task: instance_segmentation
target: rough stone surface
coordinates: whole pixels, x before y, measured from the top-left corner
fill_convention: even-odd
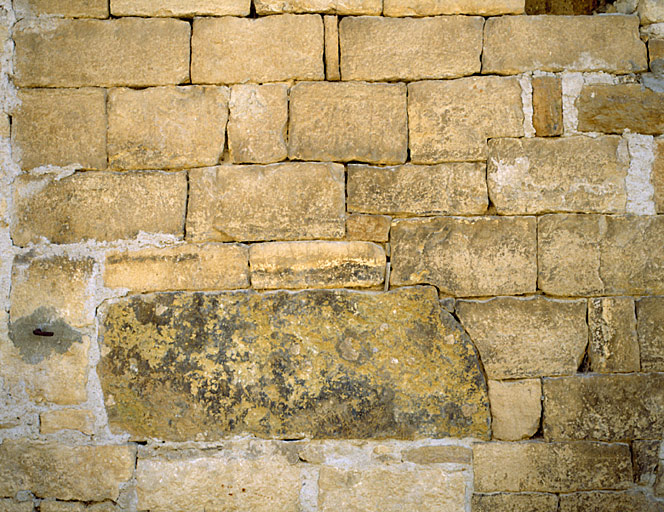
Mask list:
[[[21,105],[12,115],[12,142],[14,146],[15,155],[19,157],[21,167],[28,170],[39,166],[50,165],[66,166],[71,165],[87,169],[103,169],[107,166],[106,147],[106,93],[99,89],[76,89],[60,90],[36,89],[19,91],[18,95]]]
[[[217,16],[247,16],[250,12],[251,0],[110,0],[111,13],[115,16],[139,16],[172,17]]]
[[[588,320],[590,336],[588,355],[591,369],[594,372],[606,373],[617,372],[638,372],[641,368],[634,301],[629,297],[608,297],[589,300]]]
[[[273,437],[350,438],[473,436],[486,439],[488,432],[488,403],[485,384],[473,346],[453,317],[440,309],[435,288],[421,287],[382,293],[319,290],[306,292],[190,294],[179,293],[129,297],[110,305],[104,319],[102,359],[98,367],[110,422],[115,431],[129,431],[135,439],[156,436],[164,440],[209,439],[244,434]]]
[[[59,180],[50,176],[19,176],[15,182],[13,200],[12,237],[15,244],[22,246],[38,241],[43,237],[56,244],[73,243],[88,239],[103,241],[133,238],[140,232],[173,234],[181,236],[183,232],[187,186],[187,179],[184,173],[138,172],[129,174],[100,172],[78,173]]]
[[[300,160],[339,161],[357,161],[382,164],[397,164],[405,162],[407,155],[408,138],[406,96],[406,87],[402,84],[338,83],[301,83],[294,86],[290,94],[289,157]]]
[[[94,416],[90,410],[82,409],[63,409],[48,411],[40,414],[40,432],[43,434],[51,434],[65,429],[72,430],[76,430],[84,434],[91,435],[94,433]]]
[[[286,14],[252,19],[231,17],[195,18],[191,44],[192,52],[191,75],[192,83],[216,83],[227,84],[247,82],[266,82],[292,80],[313,80],[324,79],[324,33],[322,17],[315,15],[294,15]]]
[[[108,141],[109,163],[114,169],[173,169],[217,165],[224,149],[226,123],[228,116],[228,89],[223,87],[208,87],[188,86],[184,87],[163,87],[140,90],[124,89],[114,89],[109,93],[108,112]]]
[[[615,73],[632,73],[647,70],[646,48],[639,36],[639,19],[634,16],[613,15],[609,16],[510,16],[492,18],[486,22],[482,63],[482,74],[514,74],[532,70],[553,71],[603,71]],[[605,34],[612,34],[609,39]]]
[[[470,464],[472,459],[472,450],[464,447],[451,445],[435,445],[431,446],[424,446],[416,448],[411,448],[402,454],[404,462],[411,462],[417,464],[440,464],[444,463],[463,464]]]
[[[233,162],[252,163],[271,163],[286,159],[287,155],[286,137],[288,114],[288,86],[284,84],[269,84],[263,85],[244,84],[233,86],[231,90],[230,105],[230,114],[228,126],[228,141],[230,157]]]
[[[654,216],[547,215],[539,219],[538,239],[539,265],[539,287],[546,293],[565,296],[617,294],[664,294],[664,254],[661,250],[661,241],[664,237],[664,217]]]
[[[661,443],[659,440],[632,440],[633,465],[635,476],[635,482],[640,485],[653,485],[655,482],[659,460],[659,451]]]
[[[484,163],[448,163],[431,166],[423,166],[408,164],[397,167],[374,167],[352,164],[347,167],[347,210],[353,212],[401,215],[450,214],[463,215],[484,214],[488,206],[486,183],[486,169]]]
[[[638,12],[642,25],[664,22],[664,5],[662,5],[661,0],[639,0]]]
[[[340,80],[340,60],[339,41],[338,16],[325,16],[324,19],[325,43],[325,59],[326,79],[329,81],[336,81]]]
[[[609,136],[594,138],[580,136],[550,139],[498,139],[489,141],[489,157],[487,171],[487,179],[490,197],[500,214],[530,214],[555,212],[624,213],[627,199],[625,180],[629,166],[629,157],[619,137]]]
[[[484,21],[481,17],[457,16],[445,16],[425,18],[347,17],[339,23],[341,62],[341,78],[345,80],[394,81],[459,77],[479,73],[481,66],[482,36]]]
[[[294,162],[264,166],[238,166],[226,165],[214,168],[198,169],[189,171],[190,186],[187,222],[187,237],[193,240],[235,241],[289,240],[327,238],[343,238],[345,231],[345,181],[343,165],[328,163],[300,163]]]
[[[262,289],[295,288],[324,288],[369,287],[382,284],[385,276],[386,257],[383,248],[370,242],[353,242],[310,241],[306,242],[275,242],[251,245],[250,249],[251,283],[253,288]]]
[[[429,219],[418,219],[397,221],[392,224],[391,261],[392,266],[391,285],[398,286],[426,283],[436,285],[442,294],[458,297],[523,294],[535,292],[537,267],[536,258],[536,220],[531,217],[491,217],[469,218],[438,217]]]
[[[561,492],[565,493],[583,490],[602,489],[621,489],[629,487],[632,483],[632,471],[629,444],[610,444],[591,442],[551,443],[533,442],[497,442],[474,445],[474,475],[475,491],[480,493],[501,492]]]
[[[106,257],[104,279],[105,286],[112,288],[126,288],[136,292],[180,290],[213,290],[247,288],[249,284],[248,249],[244,246],[232,244],[199,244],[160,249],[146,249],[122,252],[118,251],[108,253]]]
[[[617,441],[629,439],[646,439],[661,438],[664,431],[664,374],[653,373],[649,374],[599,375],[567,377],[555,379],[545,379],[543,383],[544,405],[544,415],[543,426],[545,438],[554,440],[563,439],[591,439],[603,441]]]
[[[499,137],[519,137],[524,135],[521,88],[517,79],[509,77],[471,77],[457,80],[416,82],[408,85],[409,146],[413,163],[435,163],[445,161],[486,160],[487,155],[487,139]]]
[[[596,11],[600,4],[606,4],[607,2],[596,0],[526,0],[526,14],[533,15],[539,14],[558,15],[589,15]],[[622,1],[618,0],[614,5],[622,3]],[[636,6],[631,9],[631,13],[635,10]]]
[[[382,10],[382,2],[379,0],[255,0],[256,12],[260,15],[273,14],[286,12],[291,13],[308,13],[317,12],[344,15],[380,15]]]
[[[636,302],[638,325],[638,337],[640,348],[641,366],[644,371],[655,371],[664,372],[664,297],[645,297]]]
[[[593,491],[560,496],[560,505],[559,512],[592,512],[596,511],[609,512],[622,512],[627,511],[650,512],[660,512],[664,511],[664,505],[660,502],[656,502],[642,493],[634,491],[630,492],[617,492]]]
[[[541,296],[527,299],[515,298],[497,298],[482,302],[458,301],[457,314],[479,351],[486,373],[490,379],[504,379],[534,377],[538,376],[575,374],[583,358],[588,338],[588,330],[586,322],[586,300],[568,301],[549,300]]]
[[[127,481],[132,476],[135,462],[134,448],[126,445],[88,446],[69,446],[53,442],[45,443],[33,442],[25,440],[5,440],[0,447],[0,496],[14,495],[21,490],[30,490],[38,498],[57,498],[63,500],[102,501],[107,499],[116,500],[119,493],[119,485]]]
[[[539,379],[525,379],[527,380],[505,381],[488,380],[489,398],[491,406],[493,438],[503,440],[519,440],[531,437],[536,433],[539,427],[541,414],[541,384]]]
[[[562,81],[557,77],[549,76],[543,76],[539,77],[533,77],[532,81],[533,95],[533,124],[537,136],[542,137],[562,135],[563,131]]]
[[[650,67],[650,71],[661,74],[664,73],[664,39],[648,39],[648,48]]]
[[[14,0],[13,6],[18,19],[33,16],[50,15],[81,18],[107,18],[109,14],[108,4],[108,0]]]
[[[0,511],[5,512],[34,512],[34,506],[32,501],[24,502],[19,502],[12,499],[0,499]]]
[[[558,512],[558,496],[551,494],[519,493],[520,494],[503,493],[501,494],[474,494],[472,498],[472,512]]]
[[[13,33],[16,49],[14,62],[15,68],[15,84],[24,87],[136,86],[165,85],[186,82],[189,77],[189,51],[190,29],[188,22],[174,19],[123,18],[111,20],[50,20],[48,24],[38,25],[28,20],[17,24]]]
[[[346,238],[350,240],[362,240],[378,242],[388,242],[391,222],[391,218],[387,216],[373,215],[352,214],[347,217],[346,224]]]
[[[651,182],[654,188],[654,193],[653,200],[654,200],[657,213],[664,213],[664,139],[659,139],[655,140],[655,160],[651,172]]]
[[[524,0],[401,0],[384,0],[384,16],[424,16],[458,14],[474,14],[488,16],[504,14],[522,14],[524,10]]]

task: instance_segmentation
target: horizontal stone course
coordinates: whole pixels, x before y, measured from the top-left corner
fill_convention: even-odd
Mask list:
[[[530,493],[500,493],[498,494],[474,494],[472,498],[472,512],[558,512],[558,497],[552,494]]]
[[[343,15],[381,15],[382,5],[381,0],[255,0],[254,2],[257,14],[262,15],[285,13],[312,13],[316,12],[323,13]]]
[[[384,0],[384,8],[383,15],[388,16],[425,16],[459,14],[473,14],[487,16],[506,14],[520,14],[524,13],[525,0]]]
[[[140,16],[163,17],[222,16],[247,16],[250,12],[251,0],[110,0],[110,13],[115,16]]]
[[[109,14],[108,0],[15,0],[13,3],[14,10],[18,18],[47,15],[81,18],[107,18]]]
[[[636,491],[620,492],[592,491],[590,492],[576,493],[560,496],[560,505],[559,512],[588,512],[599,510],[606,512],[639,511],[640,512],[663,512],[664,506],[661,502],[657,502],[643,493]]]

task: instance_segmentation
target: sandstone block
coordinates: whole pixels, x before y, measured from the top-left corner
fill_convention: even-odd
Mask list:
[[[212,16],[249,16],[251,0],[110,0],[111,13],[115,16],[137,16],[160,17],[179,17]]]
[[[651,182],[654,188],[654,194],[653,199],[655,203],[656,211],[659,213],[664,213],[664,139],[659,138],[655,142],[655,160],[651,172]]]
[[[298,83],[290,90],[289,155],[291,159],[329,161],[358,161],[383,164],[396,164],[405,162],[407,157],[408,135],[407,130],[406,87],[402,84],[332,83]]]
[[[234,241],[291,240],[325,238],[329,239],[343,238],[345,230],[345,180],[343,166],[329,163],[302,163],[295,162],[264,166],[236,166],[228,165],[190,171],[190,199],[187,217],[187,237],[193,240]]]
[[[498,139],[489,141],[489,157],[487,171],[489,194],[499,214],[533,214],[553,211],[574,212],[624,213],[627,199],[625,180],[629,166],[629,157],[619,137],[607,136],[594,139],[587,137],[572,137],[549,139]]]
[[[483,493],[500,492],[558,492],[567,493],[581,490],[604,489],[623,489],[632,485],[632,471],[629,444],[610,444],[591,442],[547,443],[537,442],[497,442],[474,445],[474,474],[475,492]]]
[[[427,511],[431,510],[454,511],[464,510],[465,493],[469,478],[466,473],[459,471],[450,471],[440,468],[414,468],[410,466],[390,466],[381,468],[372,468],[360,470],[346,470],[323,466],[320,473],[318,507],[321,512],[375,510],[394,512],[402,510],[416,510]]]
[[[482,160],[487,159],[487,139],[501,137],[519,137],[524,136],[521,88],[516,78],[494,77],[473,77],[454,80],[416,82],[408,85],[409,144],[412,163],[435,163],[443,161]]]
[[[104,280],[105,286],[112,288],[127,288],[135,292],[182,290],[211,290],[249,288],[248,248],[233,244],[194,244],[160,249],[146,249],[124,252],[116,251],[107,254],[105,263]]]
[[[315,12],[336,14],[341,15],[380,15],[382,10],[382,2],[379,0],[255,0],[256,11],[259,15],[263,15],[281,13],[311,13]]]
[[[40,414],[40,432],[43,434],[51,434],[65,429],[72,430],[76,430],[84,434],[91,435],[94,433],[94,416],[90,410],[82,409],[64,409],[60,410],[55,410],[44,412]]]
[[[578,130],[611,133],[622,133],[626,129],[636,133],[649,134],[659,134],[664,133],[664,93],[655,92],[638,84],[622,84],[616,85],[598,84],[584,87],[576,103],[578,114]]]
[[[341,76],[343,80],[355,80],[384,81],[448,78],[470,75],[480,71],[484,20],[480,17],[458,16],[424,18],[344,17],[339,25],[341,60]]]
[[[472,512],[558,512],[558,496],[551,494],[517,493],[502,493],[500,494],[474,494],[472,498]]]
[[[5,512],[34,512],[34,506],[32,501],[23,502],[19,502],[12,499],[0,499],[0,511]]]
[[[335,81],[340,80],[340,64],[338,17],[336,16],[325,16],[324,19],[325,43],[325,59],[326,79],[329,81]]]
[[[287,14],[253,19],[232,17],[198,18],[194,21],[191,45],[192,53],[191,73],[192,83],[214,83],[227,84],[247,82],[265,82],[295,80],[324,80],[323,52],[324,48],[324,33],[322,18],[316,15],[293,15]]]
[[[554,375],[574,374],[583,359],[588,338],[588,330],[586,322],[586,300],[568,301],[550,300],[540,296],[527,299],[507,297],[480,302],[458,301],[457,314],[479,351],[487,376],[492,379],[507,379]]]
[[[632,440],[633,463],[636,485],[653,485],[655,482],[659,460],[659,453],[661,441],[657,440]]]
[[[533,77],[532,81],[533,95],[533,124],[537,136],[541,137],[562,135],[563,127],[562,84],[561,80],[557,77],[547,76]]]
[[[522,14],[524,10],[524,0],[401,0],[384,0],[384,16],[425,16],[459,14],[473,14],[487,16],[506,14]]]
[[[346,224],[346,238],[350,240],[359,240],[379,242],[388,242],[391,222],[391,218],[387,216],[373,215],[352,214],[347,217]]]
[[[177,84],[187,81],[189,77],[189,51],[190,29],[188,22],[174,19],[123,18],[111,20],[51,20],[46,24],[35,24],[28,20],[19,23],[14,27],[15,55],[15,83],[22,87],[143,86]]]
[[[647,439],[660,438],[664,429],[664,375],[656,373],[647,374],[598,375],[567,377],[555,379],[545,379],[543,383],[544,405],[544,415],[543,426],[545,438],[554,440],[565,439],[591,439],[605,441],[616,441],[628,439]]]
[[[539,379],[528,379],[524,380],[510,381],[503,382],[489,379],[489,398],[491,406],[493,439],[516,441],[531,437],[536,433],[539,427],[541,414],[541,384]]]
[[[664,217],[652,216],[602,216],[580,215],[550,215],[539,218],[538,240],[539,248],[539,286],[546,293],[554,295],[658,294],[664,293],[664,255],[661,250],[661,241],[664,236]]]
[[[484,163],[449,163],[430,166],[424,166],[408,164],[397,167],[374,167],[354,164],[348,165],[347,190],[347,210],[353,212],[401,215],[451,214],[462,215],[484,214],[488,206],[486,183],[486,169]]]
[[[638,12],[642,25],[664,22],[664,7],[660,0],[640,0],[638,8]]]
[[[532,70],[553,71],[603,71],[616,74],[639,72],[647,69],[646,48],[639,36],[639,19],[634,16],[613,15],[609,16],[508,16],[492,18],[486,21],[482,62],[482,73],[493,74],[515,74]],[[612,34],[609,39],[605,34]]]
[[[648,297],[640,299],[636,302],[638,325],[638,337],[640,348],[641,366],[644,371],[664,371],[664,298],[660,297]]]
[[[618,492],[595,491],[591,492],[576,493],[560,496],[560,512],[590,512],[594,511],[611,512],[635,511],[644,512],[660,512],[664,511],[664,506],[661,502],[657,502],[638,491]]]
[[[429,219],[404,220],[393,222],[391,241],[392,286],[401,286],[426,283],[436,285],[442,294],[460,297],[533,293],[536,287],[536,220],[530,217],[489,217],[469,218],[438,217]]]
[[[23,169],[29,169],[46,165],[66,166],[71,165],[86,169],[103,169],[107,166],[106,147],[106,93],[99,89],[71,89],[63,90],[35,89],[18,91],[18,96],[22,105],[12,114],[12,142]]]
[[[648,39],[648,51],[649,55],[650,69],[652,72],[661,74],[664,73],[664,39],[653,39]]]
[[[107,18],[109,14],[108,4],[108,0],[14,0],[14,10],[18,18],[46,15],[50,15],[80,18]]]
[[[133,238],[140,232],[172,234],[182,236],[183,231],[187,186],[186,176],[182,173],[143,172],[129,174],[93,172],[80,173],[58,180],[48,176],[21,176],[15,181],[14,198],[14,213],[12,219],[12,237],[16,245],[23,246],[46,237],[51,243],[73,243],[88,239],[104,241]]]
[[[286,136],[287,132],[288,108],[288,86],[284,84],[268,84],[264,85],[244,84],[233,86],[231,90],[230,105],[230,115],[228,125],[228,140],[230,156],[233,162],[258,163],[269,163],[285,160],[287,156]]]
[[[626,297],[607,297],[589,300],[588,320],[590,336],[589,349],[590,368],[594,372],[606,373],[617,372],[637,372],[641,369],[634,302],[632,298]]]
[[[21,490],[30,490],[37,498],[57,498],[63,500],[98,501],[118,499],[119,485],[132,478],[135,461],[134,447],[126,445],[89,446],[70,446],[53,442],[43,443],[20,440],[5,440],[0,447],[0,496],[14,495]]]
[[[104,317],[102,359],[98,367],[110,422],[114,431],[128,431],[135,438],[157,437],[164,440],[215,439],[244,434],[272,437],[342,438],[487,437],[489,415],[485,383],[473,345],[450,314],[441,310],[434,287],[420,287],[370,294],[345,290],[258,293],[248,292],[155,294],[125,298],[110,305]]]
[[[346,242],[310,241],[308,242],[276,242],[251,245],[249,253],[251,269],[251,283],[253,288],[262,289],[295,288],[325,288],[370,287],[382,284],[385,277],[386,255],[381,246],[368,242]]]
[[[109,163],[114,169],[173,169],[217,165],[224,149],[226,123],[228,116],[228,90],[223,87],[208,87],[188,86],[184,87],[162,87],[139,90],[127,89],[114,89],[109,93],[108,114],[108,141]]]
[[[470,464],[472,459],[472,450],[461,446],[449,445],[433,445],[429,446],[424,446],[416,448],[411,448],[402,454],[404,462],[411,462],[417,464],[441,464],[445,463],[462,464]]]

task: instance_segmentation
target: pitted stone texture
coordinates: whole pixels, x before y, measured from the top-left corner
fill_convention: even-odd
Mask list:
[[[14,0],[13,7],[18,19],[33,16],[49,15],[82,18],[107,18],[109,14],[108,4],[108,0]]]
[[[14,78],[17,85],[23,87],[142,86],[177,84],[189,80],[189,51],[190,29],[188,22],[172,19],[125,18],[110,20],[52,20],[40,25],[28,20],[16,24],[13,34],[16,47],[14,63],[16,73]]]
[[[632,486],[632,468],[629,444],[609,444],[593,442],[546,443],[540,442],[497,442],[474,445],[474,476],[475,492],[483,493],[502,492],[558,492],[565,493],[584,490],[601,489],[623,489]]]
[[[30,490],[37,498],[57,498],[63,500],[102,501],[107,499],[116,500],[119,494],[119,486],[132,477],[135,463],[135,452],[133,447],[125,445],[91,446],[70,446],[53,442],[44,443],[21,440],[5,440],[0,447],[0,496],[14,495],[21,490]]]
[[[661,242],[664,238],[664,217],[655,216],[548,215],[539,218],[538,240],[539,264],[539,287],[547,294],[568,296],[618,294],[664,294],[664,254],[661,250]]]
[[[638,325],[637,329],[640,348],[641,366],[644,371],[655,371],[664,372],[664,297],[649,297],[640,299],[636,302]]]
[[[384,0],[384,16],[425,16],[459,14],[473,14],[487,16],[506,14],[523,14],[525,0],[407,0]]]
[[[316,239],[341,239],[345,233],[345,179],[343,165],[328,163],[302,163],[295,162],[263,166],[241,166],[225,165],[219,167],[193,170],[189,171],[190,187],[187,220],[187,237],[195,241],[246,241]]]
[[[454,16],[424,18],[344,17],[339,24],[341,67],[341,79],[346,80],[390,81],[447,78],[463,76],[479,73],[484,21],[481,17]]]
[[[536,220],[532,217],[484,217],[474,218],[437,217],[428,219],[401,220],[393,223],[391,233],[391,262],[392,266],[391,285],[400,286],[426,283],[436,285],[442,294],[458,297],[525,294],[535,292],[537,271],[536,254]]]
[[[106,147],[106,93],[99,89],[73,89],[63,90],[35,89],[19,91],[18,95],[21,105],[12,115],[12,142],[21,167],[28,170],[37,167],[47,165],[65,166],[72,165],[86,169],[103,169],[107,166]]]
[[[391,218],[387,216],[373,215],[352,214],[347,217],[346,224],[346,238],[350,240],[362,240],[378,242],[388,242],[391,223]]]
[[[545,379],[543,383],[544,405],[543,429],[545,438],[553,440],[568,439],[590,439],[602,441],[619,441],[629,439],[646,439],[661,438],[664,431],[664,374],[652,373],[650,374],[594,375]]]
[[[638,12],[642,24],[646,25],[648,24],[664,22],[664,5],[662,5],[661,0],[639,0]]]
[[[137,16],[170,17],[219,16],[247,16],[250,12],[251,0],[110,0],[110,12],[115,16]]]
[[[5,512],[34,512],[34,506],[32,501],[23,502],[19,502],[12,499],[0,499],[0,511]]]
[[[469,484],[470,474],[460,471],[451,471],[440,468],[425,468],[401,465],[394,465],[386,467],[369,468],[361,470],[349,470],[326,467],[320,468],[318,510],[325,512],[347,511],[354,512],[377,510],[388,512],[397,512],[405,510],[459,512],[464,510],[466,488]]]
[[[495,380],[488,380],[489,397],[491,406],[493,439],[516,441],[532,437],[537,431],[539,427],[541,414],[541,384],[539,379],[525,379],[527,380],[508,381],[504,382]]]
[[[14,183],[12,227],[12,237],[15,244],[22,246],[40,241],[43,237],[56,244],[74,243],[89,239],[104,241],[134,238],[141,232],[171,234],[182,237],[184,225],[185,207],[187,195],[187,179],[184,173],[137,172],[132,173],[86,172],[73,175],[59,180],[49,176],[19,176]]]
[[[381,0],[255,0],[256,12],[260,15],[283,13],[316,13],[314,12],[343,15],[380,15],[382,10],[382,4]]]
[[[230,155],[232,162],[255,163],[269,163],[285,160],[288,152],[286,142],[288,111],[288,86],[284,84],[269,84],[263,85],[244,84],[233,86],[231,90],[230,105],[230,114],[228,126],[228,142]]]
[[[383,283],[385,275],[386,255],[381,246],[368,242],[307,241],[309,242],[276,242],[250,245],[251,286],[256,289],[301,288],[334,288],[378,286]]]
[[[589,300],[588,320],[590,336],[589,348],[588,352],[591,371],[604,373],[619,372],[638,372],[641,368],[634,301],[631,297],[607,297]]]
[[[551,494],[529,493],[503,493],[501,494],[474,494],[472,498],[472,512],[558,512],[558,496]]]
[[[576,107],[578,111],[578,130],[585,131],[622,134],[625,129],[642,134],[659,134],[664,133],[664,93],[655,92],[639,84],[622,84],[616,85],[599,84],[585,86],[576,102]]]
[[[559,512],[592,512],[596,511],[609,512],[623,512],[627,511],[650,512],[664,512],[664,504],[655,501],[639,491],[618,492],[594,491],[590,492],[577,493],[560,496],[560,505]]]
[[[533,123],[537,136],[541,137],[562,135],[563,131],[562,83],[560,78],[552,76],[532,77],[533,99]]]
[[[94,432],[94,416],[90,410],[82,409],[62,409],[44,412],[40,414],[40,433],[45,434],[51,434],[63,430],[75,430],[91,436]]]
[[[298,83],[290,91],[289,154],[291,159],[326,161],[357,161],[381,164],[397,164],[405,162],[407,157],[408,131],[406,88],[403,84],[376,84],[340,82]]]
[[[231,17],[195,18],[191,43],[192,53],[191,75],[192,83],[210,83],[229,84],[247,82],[267,82],[293,80],[324,80],[324,33],[322,17],[315,15],[294,15],[286,14],[253,19]]]
[[[650,180],[654,188],[654,193],[653,200],[654,200],[657,213],[664,213],[664,138],[655,139],[655,160],[652,167]]]
[[[160,87],[141,90],[115,89],[109,93],[108,112],[108,149],[110,166],[116,169],[175,169],[215,165],[219,162],[224,148],[226,123],[228,116],[228,89],[224,87],[210,87],[189,86],[185,87]]]
[[[423,166],[408,164],[397,167],[374,167],[352,164],[347,167],[347,210],[353,212],[404,215],[448,214],[465,215],[484,214],[488,206],[486,182],[486,166],[482,163],[448,163],[431,166]]]
[[[527,299],[517,298],[497,298],[482,302],[458,301],[457,314],[479,351],[486,373],[490,379],[505,379],[574,374],[583,359],[588,338],[588,330],[586,322],[586,300],[568,301],[549,300],[541,296]]]
[[[118,251],[107,253],[106,258],[104,276],[105,286],[112,288],[126,288],[136,292],[180,290],[212,290],[249,288],[248,248],[243,246],[232,244],[192,244],[172,248],[148,249],[122,252]]]
[[[435,163],[445,161],[485,160],[487,156],[487,139],[501,137],[519,137],[524,135],[521,87],[517,79],[509,77],[473,77],[454,80],[416,82],[408,85],[409,144],[413,163]]]
[[[653,485],[655,482],[659,461],[659,452],[661,441],[657,440],[634,440],[632,443],[633,463],[635,476],[635,482],[639,485]]]
[[[487,438],[489,414],[485,382],[472,344],[452,316],[440,309],[436,290],[430,286],[379,293],[322,290],[305,292],[189,294],[160,294],[124,298],[109,306],[104,318],[102,359],[98,367],[110,422],[114,431],[129,431],[134,439],[157,437],[164,440],[213,439],[245,434],[270,437],[353,438],[470,437]]]
[[[506,16],[489,19],[486,23],[482,61],[482,74],[515,74],[532,70],[553,71],[603,71],[611,73],[631,73],[645,71],[647,67],[646,48],[639,36],[639,19],[635,16],[614,15],[610,16]],[[605,34],[612,34],[609,39]]]
[[[592,138],[583,136],[548,139],[533,138],[525,139],[498,139],[489,141],[489,152],[487,179],[490,197],[500,214],[533,214],[553,212],[624,213],[627,197],[625,182],[629,165],[629,157],[618,136]]]

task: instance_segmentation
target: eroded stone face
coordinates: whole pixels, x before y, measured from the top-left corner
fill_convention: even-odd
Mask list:
[[[591,492],[576,493],[560,496],[560,512],[583,512],[596,510],[604,512],[617,512],[628,511],[651,512],[663,512],[664,506],[661,502],[657,502],[640,492],[631,491],[627,492],[616,492],[595,491]]]
[[[590,366],[593,372],[609,373],[614,372],[626,372],[639,371],[641,367],[634,302],[631,297],[607,297],[589,300],[588,320],[590,336],[589,351]]]
[[[541,76],[532,78],[533,98],[533,123],[537,136],[544,137],[561,135],[563,131],[562,83],[560,78],[552,76]]]
[[[381,15],[382,5],[381,0],[255,0],[256,12],[260,15],[272,14],[288,12],[289,13],[301,13],[316,12],[329,13],[343,15]]]
[[[245,16],[249,14],[251,0],[110,0],[111,15],[120,16],[181,17],[200,16]]]
[[[58,15],[67,17],[88,18],[104,18],[108,17],[109,12],[107,0],[14,0],[14,9],[18,17],[49,15]]]
[[[491,405],[493,438],[503,440],[520,440],[533,436],[539,428],[541,413],[541,386],[539,378],[511,381],[503,381],[489,380],[489,397]]]
[[[410,0],[384,0],[384,16],[425,16],[459,14],[476,14],[490,16],[504,14],[523,14],[525,0]]]
[[[98,367],[111,426],[117,431],[129,431],[135,439],[154,437],[171,440],[214,439],[243,434],[271,437],[355,438],[472,436],[482,438],[488,435],[488,403],[485,384],[472,344],[452,317],[440,309],[436,290],[428,286],[385,293],[316,290],[303,292],[191,294],[179,293],[129,297],[110,305],[104,318],[102,359]]]
[[[558,512],[558,497],[552,494],[518,493],[503,493],[501,494],[474,494],[472,500],[472,508],[473,512]]]

